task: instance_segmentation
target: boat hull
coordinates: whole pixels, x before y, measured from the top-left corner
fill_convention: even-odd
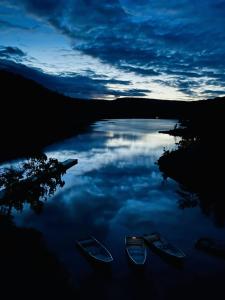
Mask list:
[[[111,254],[107,248],[96,239],[93,237],[88,237],[90,238],[85,238],[87,239],[77,241],[77,244],[83,251],[88,257],[97,262],[107,264],[112,262],[113,260],[113,258]]]
[[[145,234],[144,239],[149,246],[157,252],[168,257],[176,259],[182,259],[186,257],[186,256],[183,251],[176,247],[170,243],[158,233],[152,233],[154,234],[146,235]]]
[[[125,239],[125,243],[126,249],[127,254],[131,263],[138,266],[142,266],[145,264],[147,255],[147,251],[145,246],[144,241],[141,237],[131,237],[127,236]]]

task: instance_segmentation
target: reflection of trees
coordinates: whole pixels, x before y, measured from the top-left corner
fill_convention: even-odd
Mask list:
[[[178,192],[179,196],[178,204],[180,208],[190,208],[199,205],[203,213],[214,218],[216,225],[221,226],[225,226],[225,198],[224,173],[219,171],[224,169],[225,163],[225,157],[221,150],[221,140],[217,139],[212,141],[208,137],[200,135],[187,135],[182,137],[181,141],[177,145],[177,149],[170,151],[166,150],[160,158],[158,162],[160,170],[163,172],[164,176],[173,178],[181,184]]]
[[[59,162],[56,159],[48,158],[44,155],[40,155],[37,157],[31,158],[20,166],[19,168],[8,168],[1,171],[0,178],[0,187],[4,190],[4,194],[0,200],[0,209],[2,213],[10,215],[13,209],[18,211],[22,211],[25,204],[29,204],[34,211],[38,213],[42,211],[44,200],[53,195],[58,187],[63,187],[64,183],[62,180],[62,176],[65,170]]]
[[[179,208],[183,209],[186,208],[190,208],[194,207],[198,205],[198,197],[196,193],[192,192],[185,187],[186,186],[180,185],[180,189],[177,192],[179,198],[178,203]]]
[[[196,193],[186,187],[182,186],[180,190],[177,192],[179,196],[178,204],[180,208],[184,209],[185,208],[190,208],[195,207],[199,205],[203,213],[209,217],[213,218],[217,226],[222,227],[225,225],[225,190],[223,186],[217,185],[216,186],[212,183],[204,188],[200,186],[198,192]]]

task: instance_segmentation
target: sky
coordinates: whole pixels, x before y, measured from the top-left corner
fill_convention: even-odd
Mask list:
[[[160,99],[183,100],[195,100],[225,96],[225,0],[98,0],[0,0],[0,68],[12,70],[35,80],[48,87],[71,97],[89,99],[95,98],[112,100],[118,97],[140,97]]]

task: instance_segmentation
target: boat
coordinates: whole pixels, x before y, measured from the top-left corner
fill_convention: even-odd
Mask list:
[[[144,265],[146,260],[147,253],[144,241],[142,237],[131,236],[127,236],[126,235],[125,240],[126,251],[131,262],[136,265]]]
[[[158,233],[153,233],[149,235],[144,235],[143,237],[146,243],[154,250],[160,254],[164,255],[170,258],[182,259],[186,256],[183,251],[176,247],[170,243],[163,237]]]
[[[93,259],[98,262],[103,263],[109,263],[113,261],[113,258],[111,254],[104,245],[99,242],[95,237],[91,236],[85,239],[77,241],[77,245],[82,249],[87,256]]]
[[[195,242],[195,247],[200,250],[207,252],[207,253],[223,257],[225,258],[225,241],[222,241],[209,238],[203,237],[205,238],[202,238],[198,239],[196,243]]]

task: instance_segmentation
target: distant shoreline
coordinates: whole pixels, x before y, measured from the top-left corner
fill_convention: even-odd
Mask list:
[[[189,102],[181,101],[158,100],[135,98],[121,98],[111,101],[97,100],[83,101],[79,99],[72,99],[52,91],[31,80],[25,78],[19,75],[6,71],[0,70],[1,93],[5,96],[1,99],[0,108],[1,115],[0,124],[2,130],[0,154],[0,162],[42,151],[43,147],[60,140],[85,132],[93,122],[106,119],[175,119],[179,120],[189,119],[191,115],[201,116],[202,111],[206,108],[210,110],[215,107],[220,106],[224,98],[217,98],[213,100],[193,101]]]

